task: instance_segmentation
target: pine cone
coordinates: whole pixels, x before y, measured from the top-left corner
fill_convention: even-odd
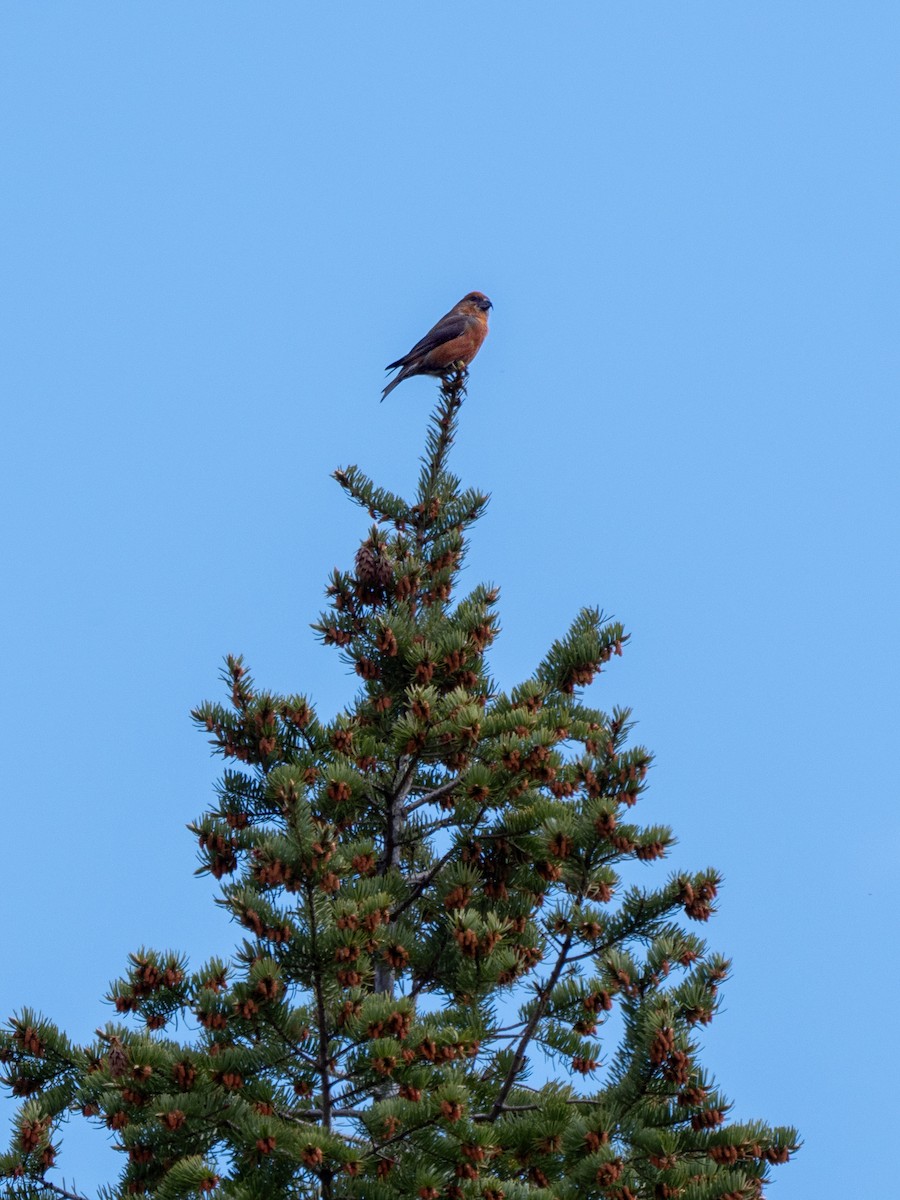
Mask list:
[[[363,587],[383,592],[393,580],[393,572],[391,564],[385,552],[386,548],[385,543],[376,543],[370,540],[362,544],[357,552],[355,562],[357,577]]]

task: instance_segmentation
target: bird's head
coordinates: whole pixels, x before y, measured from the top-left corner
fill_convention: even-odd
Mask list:
[[[473,291],[466,295],[460,303],[458,307],[465,307],[482,312],[486,312],[493,307],[491,302],[487,296],[478,291]]]

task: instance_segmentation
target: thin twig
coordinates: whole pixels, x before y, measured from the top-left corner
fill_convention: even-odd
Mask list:
[[[458,847],[454,845],[422,876],[417,876],[418,881],[404,901],[392,910],[392,920],[396,918],[418,899],[444,866],[458,851]],[[476,829],[488,806],[483,805],[473,820],[470,824],[469,834]]]
[[[67,1189],[42,1177],[40,1181],[41,1186],[61,1197],[65,1198],[65,1200],[90,1200],[87,1196]]]
[[[425,805],[437,802],[438,800],[451,793],[455,787],[460,783],[461,776],[459,776],[439,786],[405,807],[405,813],[408,814]]]
[[[507,1097],[526,1060],[526,1051],[539,1022],[544,1015],[553,990],[561,975],[567,960],[567,954],[573,937],[570,933],[563,946],[553,970],[546,984],[541,990],[539,999],[524,1031],[509,1069],[491,1111],[491,1121],[495,1120],[503,1109]]]

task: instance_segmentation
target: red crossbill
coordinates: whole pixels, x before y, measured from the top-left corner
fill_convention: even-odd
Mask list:
[[[482,292],[474,291],[468,294],[437,322],[431,330],[404,356],[389,365],[386,370],[400,369],[398,375],[383,389],[382,400],[404,379],[420,374],[443,376],[458,364],[466,367],[474,359],[488,332],[487,312],[493,304]]]

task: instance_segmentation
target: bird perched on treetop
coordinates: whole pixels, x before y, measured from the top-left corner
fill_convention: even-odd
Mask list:
[[[488,332],[487,311],[493,307],[491,302],[482,292],[474,291],[469,293],[435,324],[433,328],[403,357],[388,365],[387,370],[400,369],[399,374],[383,389],[382,400],[404,379],[420,374],[443,376],[457,365],[466,366],[474,359]]]

